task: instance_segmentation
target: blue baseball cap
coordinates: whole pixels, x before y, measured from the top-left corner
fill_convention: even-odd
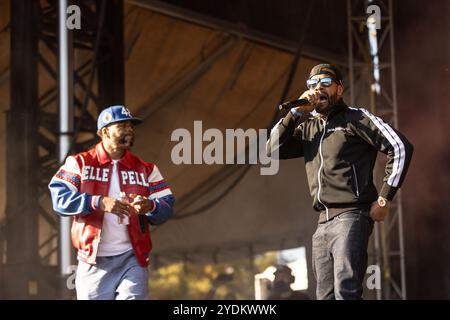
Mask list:
[[[97,129],[99,130],[108,125],[114,123],[124,121],[130,121],[136,125],[142,123],[141,119],[133,117],[130,112],[129,109],[122,105],[115,105],[107,108],[103,110],[100,114],[98,118],[97,125]]]

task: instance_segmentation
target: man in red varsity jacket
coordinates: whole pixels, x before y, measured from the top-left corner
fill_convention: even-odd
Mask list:
[[[160,224],[172,217],[174,200],[172,193],[155,164],[146,162],[130,152],[134,139],[134,125],[141,123],[140,119],[133,117],[125,106],[117,105],[103,110],[99,116],[97,133],[102,141],[89,151],[67,157],[66,162],[53,177],[49,185],[54,210],[62,216],[74,217],[71,232],[72,243],[78,251],[78,264],[75,283],[78,299],[148,299],[148,272],[149,256],[152,246],[149,225]]]

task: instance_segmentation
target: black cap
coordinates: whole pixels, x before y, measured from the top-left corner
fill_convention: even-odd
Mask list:
[[[338,68],[333,65],[329,64],[318,64],[312,68],[309,77],[310,80],[313,76],[320,74],[325,74],[333,77],[337,82],[341,82],[341,84],[343,79],[341,73]]]

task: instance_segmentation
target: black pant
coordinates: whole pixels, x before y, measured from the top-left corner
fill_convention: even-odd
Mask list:
[[[368,215],[368,210],[355,210],[343,213],[335,217],[330,221],[319,224],[317,229],[312,238],[312,246],[313,270],[317,283],[316,295],[318,300],[333,299],[343,300],[346,299],[362,299],[363,286],[362,285],[366,271],[368,257],[367,253],[368,241],[373,229],[374,222]]]

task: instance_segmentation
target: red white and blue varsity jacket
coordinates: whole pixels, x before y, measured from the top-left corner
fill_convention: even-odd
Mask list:
[[[70,216],[74,217],[71,230],[72,243],[78,251],[78,257],[87,263],[95,264],[102,228],[104,212],[100,210],[100,197],[108,195],[112,171],[112,161],[101,142],[90,150],[67,158],[65,163],[52,178],[49,185],[54,210],[62,216]],[[149,262],[149,254],[152,248],[152,243],[148,224],[161,224],[170,218],[173,213],[173,205],[175,201],[171,191],[161,175],[155,164],[145,162],[127,150],[118,163],[118,169],[121,191],[127,194],[132,193],[147,197],[154,202],[154,209],[145,215],[147,219],[143,219],[145,228],[143,229],[138,215],[130,214],[130,222],[127,226],[134,253],[141,266],[146,267]]]

